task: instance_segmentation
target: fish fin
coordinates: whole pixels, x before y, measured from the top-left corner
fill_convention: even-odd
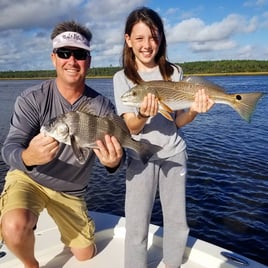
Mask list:
[[[75,110],[81,112],[89,114],[95,114],[94,112],[88,103],[89,102],[85,102],[85,101],[81,103]]]
[[[114,113],[111,113],[106,117],[110,120],[115,123],[115,125],[120,127],[127,135],[131,135],[127,126],[123,118],[123,117],[120,116]]]
[[[189,76],[180,81],[178,82],[185,82],[202,86],[205,88],[208,87],[212,87],[220,91],[225,93],[225,89],[222,87],[202,77],[196,76]]]
[[[254,111],[258,101],[265,93],[258,92],[254,92],[252,93],[239,93],[233,94],[235,98],[235,101],[231,104],[229,104],[232,108],[236,110],[242,118],[248,122],[250,122],[253,111]]]
[[[164,110],[170,113],[174,111],[168,106],[168,105],[163,102],[164,101],[159,100],[158,102],[160,109],[160,110]]]
[[[206,85],[210,84],[215,85],[213,82],[209,81],[206,79],[202,77],[198,76],[188,76],[184,78],[180,81],[182,81],[195,84],[208,84]]]
[[[79,147],[77,143],[74,135],[70,135],[70,138],[71,146],[75,156],[80,164],[84,164],[86,160],[86,158],[84,150]]]
[[[163,115],[164,117],[170,121],[174,121],[174,119],[172,117],[167,111],[163,110],[159,110],[159,113]]]
[[[169,113],[173,112],[173,110],[167,105],[162,101],[160,100],[158,101],[159,107],[159,113],[160,113],[166,118],[171,121],[173,121],[173,119]]]

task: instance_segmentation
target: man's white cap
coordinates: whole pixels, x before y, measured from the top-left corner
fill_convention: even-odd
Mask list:
[[[84,36],[77,32],[67,31],[65,32],[63,32],[55,37],[52,41],[53,45],[53,49],[59,48],[62,47],[75,47],[84,49],[90,51],[90,44],[89,42]]]

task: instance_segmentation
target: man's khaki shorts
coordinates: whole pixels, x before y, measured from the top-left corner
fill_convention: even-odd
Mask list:
[[[61,234],[61,240],[66,246],[76,248],[84,248],[94,243],[94,236],[95,226],[93,220],[88,217],[87,208],[86,204],[83,198],[78,197],[54,191],[35,182],[26,174],[18,169],[7,173],[4,188],[0,198],[0,218],[8,211],[18,208],[23,208],[28,209],[36,215],[38,216],[43,209],[46,208],[50,216],[53,218],[57,225]],[[1,238],[1,229],[0,231],[0,240]]]

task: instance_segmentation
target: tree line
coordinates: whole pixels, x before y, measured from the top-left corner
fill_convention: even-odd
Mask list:
[[[198,61],[194,62],[176,63],[181,66],[185,75],[193,74],[204,75],[217,75],[240,74],[250,74],[254,73],[263,74],[268,74],[268,61],[262,60],[222,60],[218,61]],[[55,70],[29,70],[27,71],[0,71],[0,79],[37,79],[52,78],[56,76]],[[88,77],[111,77],[122,67],[94,67],[90,69],[88,73]]]

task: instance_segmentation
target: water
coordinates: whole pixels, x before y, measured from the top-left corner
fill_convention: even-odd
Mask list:
[[[267,255],[268,245],[268,158],[267,150],[268,146],[268,97],[264,96],[258,103],[250,124],[242,120],[236,112],[226,105],[215,105],[208,114],[199,115],[194,122],[184,127],[184,134],[188,145],[189,163],[188,161],[189,172],[187,186],[187,206],[188,222],[191,229],[191,235],[224,247],[268,265]],[[124,194],[125,190],[124,177],[125,169],[114,175],[109,174],[98,163],[89,184],[87,199],[89,209],[97,211],[113,213],[117,215],[124,215]],[[32,80],[16,80],[12,81],[0,81],[0,115],[0,145],[1,147],[8,130],[8,126],[15,98],[21,91],[29,86],[41,82]],[[268,93],[268,76],[224,76],[207,78],[226,88],[228,92],[241,92],[260,91]],[[112,79],[89,79],[87,83],[113,100]],[[157,196],[152,217],[153,223],[162,225],[161,205]],[[2,189],[4,176],[7,169],[0,155],[0,190]]]

